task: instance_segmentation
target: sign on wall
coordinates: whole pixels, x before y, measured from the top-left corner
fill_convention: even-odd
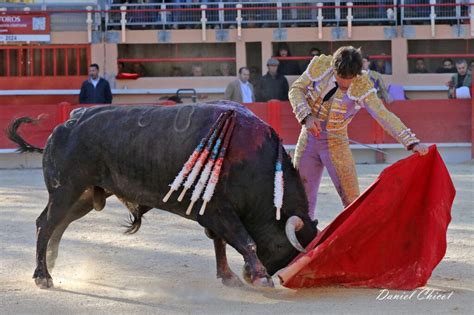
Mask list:
[[[32,42],[49,42],[51,38],[50,33],[50,19],[48,15],[44,14],[5,14],[0,16],[0,42],[23,42],[27,41]]]

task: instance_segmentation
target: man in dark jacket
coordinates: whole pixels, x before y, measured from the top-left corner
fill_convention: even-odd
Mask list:
[[[99,76],[99,66],[96,64],[91,64],[89,68],[89,79],[83,82],[80,93],[79,100],[79,104],[112,104],[112,95],[110,86],[107,80],[104,79]]]
[[[448,98],[457,98],[456,94],[456,90],[462,87],[466,87],[470,89],[472,81],[472,75],[468,68],[467,61],[463,59],[457,61],[456,64],[457,73],[452,76],[450,81],[445,84],[449,87],[448,94]]]
[[[270,58],[267,63],[268,70],[267,74],[262,77],[258,85],[257,92],[257,102],[266,102],[272,99],[287,101],[288,97],[289,86],[286,78],[282,75],[278,74],[278,69],[279,61],[274,58]]]
[[[301,71],[297,60],[288,60],[282,59],[284,60],[279,60],[278,73],[281,75],[301,75]],[[291,54],[289,48],[286,44],[280,44],[276,56],[285,58],[286,57],[291,57]]]

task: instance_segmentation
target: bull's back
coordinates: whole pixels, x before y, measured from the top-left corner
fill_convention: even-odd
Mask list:
[[[150,203],[156,203],[168,189],[168,185],[177,174],[199,142],[207,133],[220,114],[226,110],[233,109],[237,111],[237,121],[223,174],[231,163],[241,163],[245,160],[251,159],[253,154],[263,142],[262,133],[268,133],[268,127],[250,112],[241,106],[237,106],[233,103],[216,104],[183,105],[173,106],[110,106],[94,107],[74,113],[70,123],[64,123],[70,130],[67,153],[75,162],[76,168],[89,175],[89,185],[96,185],[112,191],[117,195]]]

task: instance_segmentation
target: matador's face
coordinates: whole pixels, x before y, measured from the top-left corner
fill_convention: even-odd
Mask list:
[[[342,77],[338,75],[336,73],[334,74],[339,87],[342,91],[344,91],[348,90],[352,82],[355,77]]]

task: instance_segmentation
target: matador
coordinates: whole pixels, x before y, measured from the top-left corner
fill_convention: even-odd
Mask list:
[[[294,165],[299,171],[303,181],[309,204],[309,214],[312,220],[316,220],[315,213],[318,192],[324,168],[326,168],[331,179],[345,207],[357,198],[360,194],[355,164],[349,145],[349,140],[347,131],[349,123],[361,108],[365,108],[369,113],[385,130],[408,150],[424,155],[428,152],[427,146],[421,143],[412,131],[404,125],[400,119],[387,109],[377,95],[377,91],[366,72],[362,70],[362,57],[359,49],[349,46],[338,48],[334,55],[323,55],[314,57],[303,74],[291,85],[289,92],[289,99],[296,117],[302,128],[297,144],[294,159]]]

